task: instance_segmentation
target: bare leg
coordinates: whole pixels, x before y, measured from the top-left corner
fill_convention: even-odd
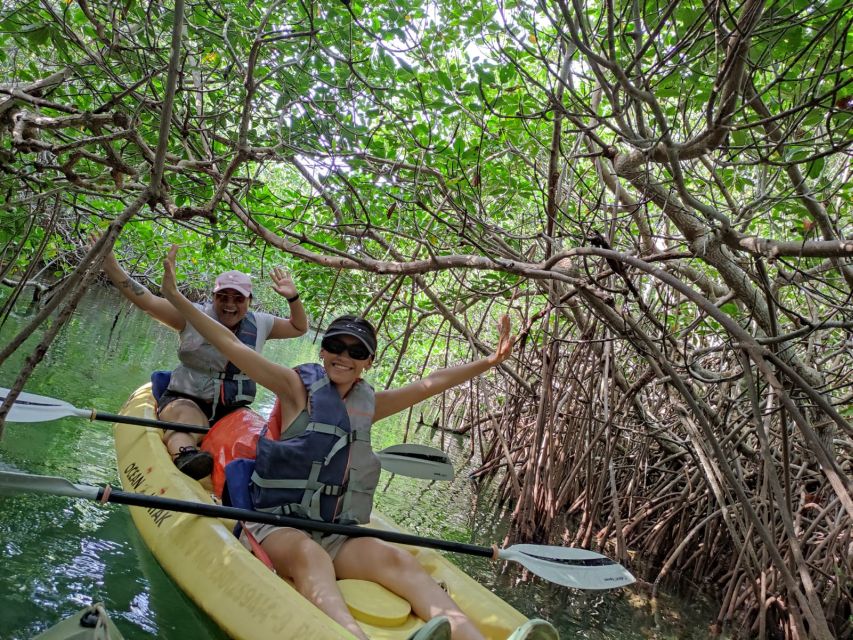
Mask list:
[[[450,620],[454,640],[483,640],[483,636],[476,627],[414,558],[409,552],[375,538],[356,538],[346,541],[333,562],[338,579],[352,578],[374,581],[410,602],[415,615],[426,621],[441,614]]]
[[[207,418],[198,406],[191,400],[182,398],[171,402],[159,412],[159,419],[166,421],[208,427],[208,422]],[[197,446],[202,434],[196,434],[165,430],[163,440],[172,457],[178,455],[181,447],[190,447]]]
[[[297,591],[358,638],[368,640],[366,636],[351,614],[337,585],[335,569],[328,553],[305,533],[296,529],[282,528],[267,536],[261,544],[272,561],[277,573],[292,580]]]

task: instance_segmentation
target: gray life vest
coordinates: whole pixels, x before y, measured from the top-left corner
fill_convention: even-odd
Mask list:
[[[279,441],[263,436],[258,441],[254,471],[250,488],[254,506],[257,510],[345,524],[369,522],[375,490],[380,476],[380,461],[371,448],[370,431],[375,410],[375,398],[373,388],[363,380],[358,381],[343,400],[320,364],[311,363],[295,367],[308,393],[308,422],[297,419],[283,431]]]
[[[248,405],[253,401],[256,393],[256,383],[244,374],[201,335],[188,321],[180,334],[178,353],[180,364],[173,370],[168,389],[212,403],[211,416],[215,414],[218,405],[233,406]],[[234,333],[240,341],[255,350],[260,351],[267,336],[258,336],[257,322],[254,312],[249,312],[241,321]],[[216,320],[217,319],[212,303],[203,306],[197,305],[205,314]]]

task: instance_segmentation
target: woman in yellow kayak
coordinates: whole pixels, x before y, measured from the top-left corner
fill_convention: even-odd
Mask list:
[[[354,434],[363,423],[368,434],[370,425],[481,374],[507,359],[513,350],[509,319],[504,315],[499,322],[499,341],[495,352],[489,356],[469,363],[436,371],[425,378],[400,388],[375,392],[361,380],[361,375],[372,365],[376,350],[375,330],[366,320],[353,316],[339,318],[331,324],[321,344],[322,379],[306,380],[306,372],[320,365],[303,365],[295,369],[276,364],[243,344],[225,327],[204,314],[178,291],[175,276],[175,263],[178,246],[173,246],[165,259],[162,293],[196,330],[253,380],[274,392],[279,399],[282,437],[295,424],[318,412],[315,400],[328,404],[345,402]],[[291,579],[301,594],[357,637],[366,640],[366,636],[349,611],[337,584],[338,579],[358,579],[376,582],[410,602],[415,615],[430,622],[413,637],[433,640],[451,637],[458,640],[481,640],[483,636],[472,622],[408,552],[373,537],[346,538],[342,536],[324,536],[318,541],[298,529],[265,525],[248,525],[280,576]],[[531,621],[512,638],[557,638],[554,628],[543,621]],[[366,494],[367,516],[378,479],[378,462],[361,490]],[[347,515],[359,514],[359,497],[347,502],[352,510]],[[316,392],[324,385],[338,392],[334,397]],[[257,479],[262,455],[259,447],[257,468],[253,481]],[[322,424],[325,429],[334,431],[334,425]],[[354,446],[350,458],[359,455]],[[350,477],[347,486],[356,482]],[[366,417],[360,424],[359,415]]]

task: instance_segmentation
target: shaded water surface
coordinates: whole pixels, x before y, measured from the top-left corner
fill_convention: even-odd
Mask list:
[[[126,639],[216,639],[226,637],[168,578],[138,536],[126,507],[45,496],[0,496],[0,640],[26,640],[95,599],[102,600]],[[27,391],[65,400],[75,406],[117,412],[131,391],[147,381],[152,370],[169,368],[175,363],[176,334],[129,306],[113,290],[97,288],[88,294],[27,385]],[[529,579],[516,568],[502,568],[482,559],[456,555],[453,559],[478,580],[529,616],[542,616],[557,624],[563,638],[626,640],[644,638],[704,638],[713,609],[707,603],[667,597],[654,613],[634,589],[584,593]],[[457,479],[451,483],[431,483],[383,474],[377,496],[378,508],[417,534],[485,545],[502,538],[501,518],[479,504],[467,475],[468,441],[412,426],[408,440],[444,447],[457,462]],[[83,483],[118,483],[111,425],[71,418],[46,423],[8,424],[0,448],[0,469],[59,476]],[[265,354],[290,365],[315,360],[317,349],[308,338],[268,343]],[[376,449],[402,441],[406,414],[399,420],[385,420],[374,429]],[[33,339],[0,369],[0,386],[10,386]],[[0,330],[0,343],[6,343],[28,320],[25,308]],[[256,407],[264,414],[273,404],[269,395],[261,395]]]

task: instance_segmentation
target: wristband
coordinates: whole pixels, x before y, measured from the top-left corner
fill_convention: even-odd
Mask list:
[[[300,297],[298,293],[292,297],[286,298],[286,301],[290,304],[291,304],[296,301],[299,300]]]

